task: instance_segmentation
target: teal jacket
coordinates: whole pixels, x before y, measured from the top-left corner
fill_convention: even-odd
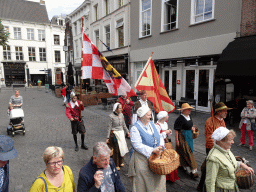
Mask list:
[[[206,179],[205,181],[207,192],[215,192],[215,187],[216,187],[229,190],[237,188],[236,181],[235,171],[236,171],[238,166],[238,162],[236,161],[235,157],[231,151],[222,149],[221,147],[215,144],[214,146],[209,153],[206,160]]]

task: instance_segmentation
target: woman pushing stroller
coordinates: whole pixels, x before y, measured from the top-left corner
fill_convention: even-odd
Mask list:
[[[9,110],[11,110],[15,108],[21,108],[21,107],[23,103],[23,98],[24,97],[20,96],[20,92],[21,91],[17,90],[15,91],[15,95],[12,95],[9,101]]]

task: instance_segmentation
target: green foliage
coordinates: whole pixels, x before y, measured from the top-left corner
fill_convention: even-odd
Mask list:
[[[5,46],[7,45],[9,34],[5,29],[2,23],[2,21],[0,18],[0,45]]]

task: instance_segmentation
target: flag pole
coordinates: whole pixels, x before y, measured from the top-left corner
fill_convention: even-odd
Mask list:
[[[82,93],[83,77],[83,72],[82,68],[83,62],[83,40],[84,24],[84,17],[82,17],[82,34],[81,32],[82,36],[82,43],[81,47],[82,45],[81,52],[81,67],[80,82],[80,87],[79,100],[82,101]],[[83,120],[82,119],[81,112],[81,105],[79,105],[80,110],[79,111],[79,121]]]

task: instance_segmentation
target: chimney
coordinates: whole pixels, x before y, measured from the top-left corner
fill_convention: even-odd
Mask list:
[[[40,0],[40,5],[45,5],[45,1],[44,0]]]
[[[242,2],[241,19],[240,29],[241,37],[246,36],[256,35],[256,1],[254,0],[243,0]]]

